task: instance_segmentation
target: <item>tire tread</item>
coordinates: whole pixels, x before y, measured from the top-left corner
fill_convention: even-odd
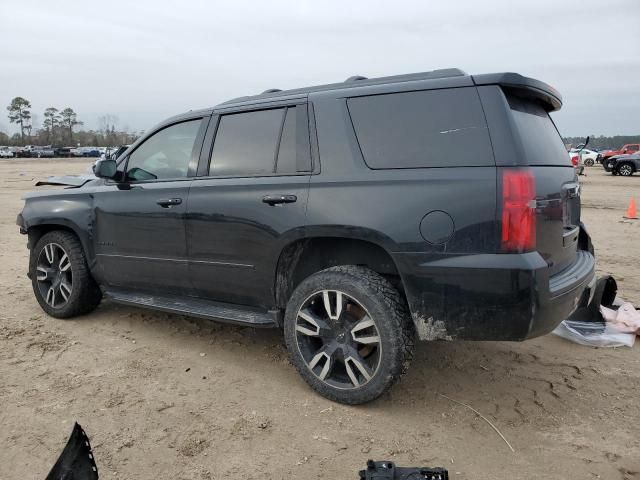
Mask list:
[[[83,247],[75,234],[64,230],[53,230],[43,235],[31,251],[30,268],[34,293],[40,305],[47,314],[57,318],[69,318],[89,313],[99,306],[102,296],[101,291],[90,273]],[[59,243],[64,248],[72,263],[73,279],[74,285],[72,295],[77,295],[61,309],[55,309],[51,307],[42,299],[38,290],[35,271],[38,256],[44,244],[52,242]]]
[[[292,352],[291,341],[287,339],[287,344],[292,362],[298,372],[310,386],[323,396],[331,400],[346,404],[356,405],[372,401],[385,393],[406,373],[414,355],[415,339],[415,328],[410,316],[405,298],[387,279],[378,273],[368,268],[356,265],[341,265],[328,268],[315,273],[303,281],[296,289],[321,276],[330,281],[332,275],[348,276],[355,285],[356,282],[375,292],[375,297],[384,304],[388,316],[382,320],[388,323],[392,330],[400,334],[391,338],[395,341],[395,352],[386,378],[372,390],[367,388],[348,391],[338,391],[314,379],[303,361],[298,360],[297,355]],[[300,305],[293,305],[289,302],[286,318],[292,319],[290,309],[297,309]],[[285,324],[285,337],[290,337]]]

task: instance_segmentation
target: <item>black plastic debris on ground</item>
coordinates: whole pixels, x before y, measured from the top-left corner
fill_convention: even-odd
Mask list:
[[[60,456],[45,480],[99,480],[98,472],[88,437],[80,425],[76,422],[70,437],[65,447]]]
[[[359,473],[360,480],[449,480],[448,470],[437,467],[397,467],[393,462],[387,461],[378,461],[368,460],[366,470],[361,470]]]

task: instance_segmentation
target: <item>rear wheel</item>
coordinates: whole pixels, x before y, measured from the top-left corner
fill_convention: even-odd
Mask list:
[[[631,164],[627,163],[623,163],[617,167],[617,173],[622,176],[631,176],[634,172],[633,166]]]
[[[101,293],[89,271],[81,244],[74,234],[64,231],[52,231],[43,235],[31,251],[29,270],[35,296],[41,307],[47,314],[59,318],[68,318],[90,312],[97,307],[101,299]]]
[[[404,299],[387,279],[367,268],[355,266],[340,266],[326,269],[307,278],[296,288],[289,301],[285,317],[285,338],[291,361],[304,379],[314,390],[329,399],[346,404],[360,404],[376,399],[392,386],[406,370],[413,354],[414,330]]]
[[[593,166],[595,162],[594,161],[592,158],[587,158],[584,160],[584,164],[589,167]]]

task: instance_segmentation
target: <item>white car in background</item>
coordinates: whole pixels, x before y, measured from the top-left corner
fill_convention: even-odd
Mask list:
[[[0,147],[0,158],[13,158],[14,156],[14,152],[7,147]]]
[[[573,149],[569,152],[572,153],[579,154],[584,165],[589,167],[595,164],[599,153],[592,150],[586,149],[578,150],[580,149]]]

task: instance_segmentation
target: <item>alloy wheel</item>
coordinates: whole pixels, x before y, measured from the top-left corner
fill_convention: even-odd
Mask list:
[[[629,165],[625,164],[621,166],[620,166],[618,170],[619,170],[619,174],[623,176],[630,176],[632,173],[632,167]]]
[[[303,303],[297,313],[295,329],[298,349],[308,369],[319,379],[330,386],[341,389],[355,389],[367,383],[374,377],[380,366],[382,350],[381,338],[376,323],[363,306],[354,298],[339,290],[322,290],[311,295]]]
[[[70,258],[63,248],[58,243],[49,243],[44,246],[40,252],[38,257],[36,271],[36,278],[39,291],[42,297],[48,305],[54,308],[60,308],[67,304],[73,289],[73,275]]]

